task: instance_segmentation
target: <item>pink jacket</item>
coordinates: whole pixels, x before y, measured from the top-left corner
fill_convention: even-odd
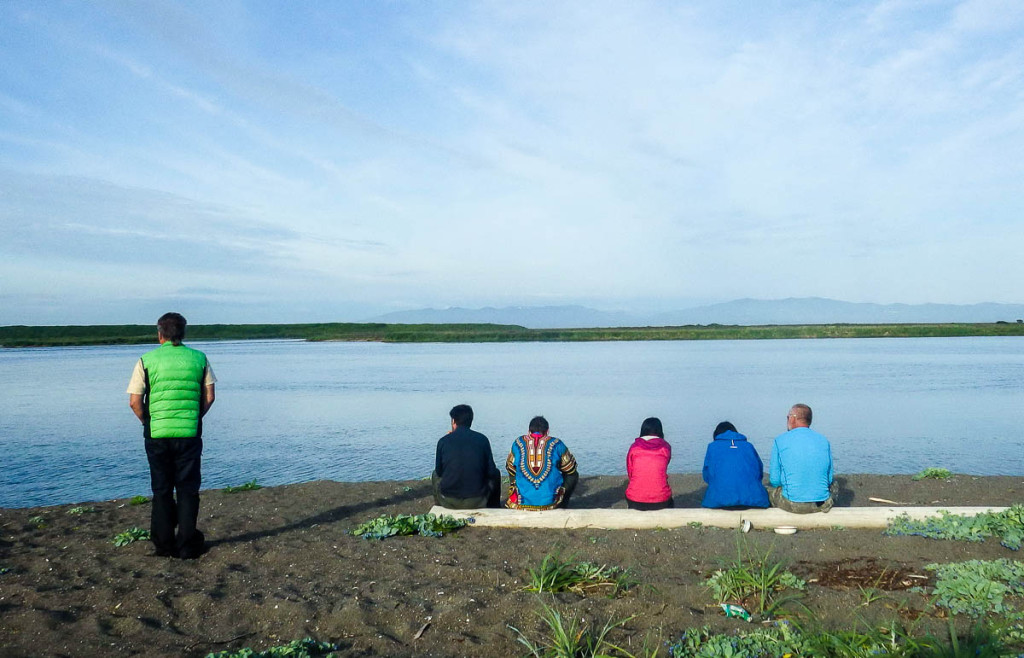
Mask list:
[[[625,494],[627,499],[639,503],[658,503],[666,501],[673,496],[667,480],[667,467],[671,459],[671,446],[662,438],[654,437],[649,439],[637,438],[628,451],[626,464],[629,481]]]

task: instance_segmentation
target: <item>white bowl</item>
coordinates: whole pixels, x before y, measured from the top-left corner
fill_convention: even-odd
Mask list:
[[[774,528],[774,533],[782,535],[791,535],[797,533],[797,528],[794,526],[779,526]]]

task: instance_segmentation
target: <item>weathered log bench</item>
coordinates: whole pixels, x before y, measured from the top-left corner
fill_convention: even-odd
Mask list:
[[[834,507],[827,513],[795,514],[773,508],[768,509],[728,510],[697,508],[681,508],[642,512],[628,509],[586,508],[533,511],[498,509],[455,510],[434,506],[430,511],[435,514],[445,514],[460,518],[473,517],[477,526],[497,527],[634,529],[676,528],[694,524],[724,528],[740,528],[745,520],[750,522],[754,528],[763,529],[790,526],[802,529],[839,527],[850,528],[885,528],[892,519],[904,514],[915,520],[939,515],[941,510],[960,515],[974,515],[985,512],[1001,512],[1008,508],[997,506],[957,507],[892,506],[888,507]]]

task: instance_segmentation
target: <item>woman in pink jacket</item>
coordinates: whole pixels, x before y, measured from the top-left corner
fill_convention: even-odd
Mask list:
[[[644,419],[640,432],[641,436],[636,439],[628,451],[626,462],[629,481],[625,492],[628,508],[638,510],[654,510],[674,507],[672,492],[667,479],[667,467],[671,459],[671,446],[665,441],[661,421],[655,417]]]

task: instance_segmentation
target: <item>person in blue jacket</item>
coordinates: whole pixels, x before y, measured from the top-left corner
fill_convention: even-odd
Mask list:
[[[763,483],[763,463],[753,445],[748,442],[746,437],[738,432],[732,423],[725,421],[717,425],[713,434],[713,441],[708,445],[702,473],[708,487],[702,502],[704,508],[744,508],[748,507],[765,508],[770,506],[769,498]]]

